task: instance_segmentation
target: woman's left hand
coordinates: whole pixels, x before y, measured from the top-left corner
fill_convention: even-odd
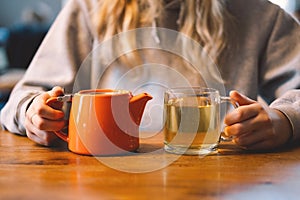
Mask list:
[[[224,121],[227,126],[225,128],[225,134],[228,136],[233,136],[233,140],[235,143],[243,148],[251,150],[270,150],[285,145],[288,141],[292,134],[291,126],[289,121],[283,113],[275,109],[273,109],[249,98],[235,91],[230,92],[230,97],[237,102],[240,106],[231,112],[227,114]]]

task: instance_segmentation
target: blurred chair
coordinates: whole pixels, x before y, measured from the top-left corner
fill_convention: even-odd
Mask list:
[[[1,45],[5,50],[5,55],[7,59],[7,65],[1,69],[0,74],[0,109],[4,106],[8,99],[11,91],[14,86],[22,77],[30,63],[39,46],[46,34],[49,28],[48,26],[34,25],[25,25],[19,25],[8,29],[8,34],[5,39],[6,40],[2,39]]]
[[[6,50],[8,62],[8,69],[14,68],[25,69],[27,68],[31,61],[35,53],[47,32],[49,27],[30,25],[19,25],[21,26],[14,27],[10,29],[10,31],[6,46]]]
[[[296,19],[300,22],[300,8],[294,12],[294,15]]]

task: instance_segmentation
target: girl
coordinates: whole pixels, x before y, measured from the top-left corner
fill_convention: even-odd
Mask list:
[[[225,120],[226,126],[225,133],[230,136],[235,136],[234,142],[243,148],[256,150],[273,149],[285,145],[290,141],[298,140],[300,136],[300,107],[293,107],[280,98],[287,90],[300,88],[300,31],[299,24],[277,6],[265,0],[131,0],[69,0],[57,18],[30,65],[25,75],[15,87],[11,94],[9,101],[1,112],[1,121],[5,130],[26,136],[41,145],[52,146],[58,141],[53,131],[62,129],[65,125],[62,111],[51,108],[45,102],[51,97],[87,88],[102,87],[108,87],[136,66],[141,65],[148,59],[147,63],[159,62],[160,58],[165,56],[144,56],[152,54],[151,50],[146,53],[136,51],[120,56],[119,60],[106,69],[100,82],[95,83],[99,76],[100,65],[93,65],[94,57],[89,55],[98,45],[123,32],[145,27],[153,27],[154,33],[151,38],[159,44],[168,39],[160,35],[156,30],[160,27],[179,32],[201,45],[203,49],[216,64],[227,93],[231,90],[230,97],[239,103],[240,107],[226,115]],[[134,37],[109,46],[99,55],[101,62],[108,56],[112,55],[128,46],[137,46],[136,42],[140,38]],[[196,74],[188,69],[187,64],[174,64],[174,70],[190,81],[192,85],[200,84]],[[182,52],[191,57],[201,60],[206,60],[189,48],[182,45]],[[175,85],[180,85],[177,80],[170,81],[172,75],[165,74],[164,78]],[[91,64],[90,68],[79,69],[84,61]],[[80,83],[75,82],[78,71],[82,75]],[[262,98],[269,106],[257,101],[258,97]],[[145,72],[140,72],[132,78],[143,79],[139,76]],[[295,101],[299,100],[299,95],[292,95]],[[169,62],[162,61],[163,66]],[[271,103],[277,98],[276,104]],[[141,38],[146,41],[150,38]],[[84,60],[89,56],[89,61]]]

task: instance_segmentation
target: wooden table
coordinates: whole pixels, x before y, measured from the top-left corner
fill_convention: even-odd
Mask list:
[[[241,151],[231,144],[224,144],[218,154],[203,157],[197,156],[180,156],[163,153],[160,135],[142,142],[140,152],[133,155],[105,157],[81,156],[68,151],[65,147],[57,148],[47,148],[35,144],[25,137],[18,136],[5,131],[0,131],[0,199],[19,199],[52,199],[56,200],[65,199],[165,199],[224,199],[229,200],[252,199],[257,200],[296,199],[300,199],[300,148],[296,147],[269,153],[258,153]]]

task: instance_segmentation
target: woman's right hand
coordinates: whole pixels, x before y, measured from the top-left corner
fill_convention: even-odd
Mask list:
[[[57,131],[62,129],[65,127],[66,123],[64,119],[64,114],[60,106],[60,108],[55,109],[46,104],[47,100],[52,97],[56,97],[64,94],[62,87],[54,87],[52,90],[41,94],[39,96],[35,97],[33,101],[29,107],[26,113],[25,124],[26,134],[30,139],[39,144],[46,146],[51,146],[56,144],[60,140],[53,131]]]

